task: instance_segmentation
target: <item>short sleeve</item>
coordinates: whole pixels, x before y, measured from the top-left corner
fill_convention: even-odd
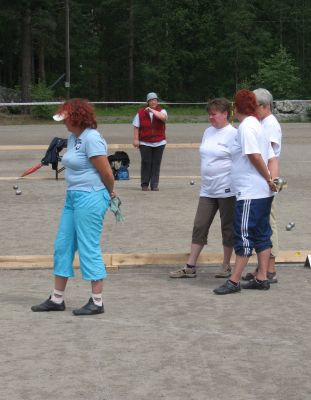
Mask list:
[[[166,117],[167,120],[168,116],[166,109],[165,111],[165,109],[161,109],[161,111],[160,112],[164,114]]]
[[[261,153],[258,142],[256,136],[256,132],[254,128],[248,126],[247,128],[242,130],[241,135],[242,148],[242,152],[244,155],[257,153],[261,154]]]
[[[275,126],[271,126],[271,129],[269,130],[270,136],[269,138],[271,143],[272,143],[273,150],[274,152],[276,157],[278,157],[280,156],[281,148],[281,140],[282,134],[279,128]]]
[[[140,121],[138,113],[137,113],[134,118],[132,124],[137,128],[141,127],[140,126]]]
[[[107,156],[107,144],[106,142],[97,131],[91,131],[88,135],[86,141],[86,145],[85,150],[86,148],[86,154],[88,158],[100,155]]]
[[[270,160],[272,158],[276,157],[276,155],[272,146],[270,142],[269,148],[268,159]]]

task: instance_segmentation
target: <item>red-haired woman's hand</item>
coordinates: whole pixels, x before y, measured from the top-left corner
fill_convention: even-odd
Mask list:
[[[271,179],[267,181],[268,184],[271,191],[276,192],[277,192],[277,188],[275,183],[274,182],[272,178],[269,178]]]

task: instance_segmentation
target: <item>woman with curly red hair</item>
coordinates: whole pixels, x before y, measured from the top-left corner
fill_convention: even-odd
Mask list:
[[[88,101],[81,99],[71,99],[64,103],[53,118],[57,121],[63,121],[69,133],[67,150],[62,159],[65,169],[65,177],[67,184],[67,190],[65,203],[55,243],[54,258],[54,266],[55,284],[53,294],[44,302],[31,308],[33,312],[60,311],[65,311],[64,293],[68,278],[74,276],[73,262],[76,250],[79,252],[80,268],[84,280],[91,281],[92,295],[87,303],[82,307],[73,311],[73,315],[90,315],[104,313],[102,298],[103,280],[107,275],[101,252],[100,243],[103,225],[103,219],[110,203],[110,197],[113,196],[114,178],[107,156],[107,144],[96,129],[97,125],[94,109]]]
[[[234,271],[226,283],[213,291],[217,294],[222,295],[241,291],[240,281],[242,273],[247,264],[254,248],[258,258],[259,269],[255,279],[242,286],[245,289],[269,290],[270,286],[267,276],[267,272],[272,244],[270,238],[272,233],[269,222],[270,211],[273,198],[273,193],[276,189],[267,166],[268,160],[275,157],[269,138],[262,129],[256,113],[257,106],[255,94],[247,90],[239,90],[235,96],[235,111],[236,117],[240,122],[236,139],[231,149],[233,161],[232,166],[232,179],[236,195],[236,202],[234,218],[235,248],[236,258]]]

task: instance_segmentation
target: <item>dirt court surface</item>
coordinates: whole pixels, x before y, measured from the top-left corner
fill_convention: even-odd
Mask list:
[[[113,216],[109,211],[105,221],[105,230],[103,236],[103,250],[107,253],[184,253],[189,251],[193,221],[197,205],[200,185],[199,153],[197,148],[173,149],[167,148],[164,153],[161,172],[159,192],[141,192],[139,179],[140,157],[138,150],[126,149],[131,161],[129,169],[131,180],[116,182],[116,191],[122,201],[122,208],[126,221],[124,225],[115,224]],[[1,196],[0,209],[3,231],[0,247],[0,255],[53,255],[53,245],[59,219],[65,196],[65,183],[62,179],[54,181],[54,173],[50,166],[42,168],[32,175],[33,179],[24,179],[18,183],[22,192],[22,196],[16,196],[13,189],[14,179],[4,181],[4,177],[16,177],[29,167],[39,162],[46,151],[0,151],[0,189]],[[278,207],[278,224],[281,250],[303,250],[310,249],[311,226],[309,218],[311,179],[310,169],[311,165],[311,124],[283,124],[283,146],[281,162],[282,175],[288,179],[288,188],[279,194],[277,199]],[[4,126],[0,128],[0,148],[4,145],[48,145],[54,136],[67,137],[64,125],[50,125]],[[207,124],[168,124],[168,143],[199,143]],[[99,129],[108,143],[132,143],[132,130],[130,125],[100,125]],[[210,231],[209,244],[205,251],[220,251],[220,236],[219,219],[218,216]],[[285,227],[291,221],[295,222],[295,229],[286,232]],[[194,185],[190,185],[191,176],[197,177]]]
[[[224,296],[217,296],[211,291],[223,281],[214,278],[215,267],[201,268],[196,279],[174,280],[168,277],[169,267],[153,267],[122,269],[110,275],[104,290],[105,315],[90,317],[74,317],[71,310],[84,304],[90,295],[88,285],[77,278],[70,282],[66,295],[67,311],[54,313],[32,313],[29,306],[44,300],[52,288],[51,271],[0,271],[1,325],[1,351],[0,359],[1,399],[20,400],[90,399],[99,400],[228,400],[309,400],[311,396],[310,370],[311,366],[310,321],[310,270],[292,265],[279,268],[280,282],[266,292],[250,291]]]
[[[211,291],[223,281],[213,277],[217,266],[201,266],[196,280],[172,280],[167,274],[178,265],[122,268],[109,274],[104,293],[105,314],[91,318],[73,317],[71,310],[85,303],[90,295],[89,285],[81,280],[79,275],[69,283],[66,293],[66,311],[57,313],[31,313],[30,306],[46,299],[52,289],[52,270],[0,270],[1,326],[0,361],[1,400],[52,400],[57,399],[132,400],[267,400],[309,400],[311,396],[310,370],[311,362],[309,303],[311,271],[300,264],[279,265],[279,282],[266,292],[244,290],[239,294],[218,297]],[[103,237],[103,251],[110,253],[184,253],[189,251],[193,219],[197,205],[200,182],[199,156],[197,148],[165,150],[162,167],[159,192],[141,192],[139,185],[139,153],[133,149],[127,150],[131,160],[130,181],[116,182],[116,191],[123,201],[122,208],[126,220],[124,224],[116,224],[111,213],[107,215]],[[0,150],[0,201],[1,228],[0,255],[53,255],[53,244],[65,194],[65,180],[54,181],[51,167],[43,167],[30,178],[18,182],[23,194],[17,197],[12,187],[20,173],[42,159],[44,151]],[[280,250],[310,250],[311,227],[309,219],[311,179],[310,174],[311,124],[282,124],[284,136],[281,164],[282,175],[288,179],[288,188],[278,195]],[[64,125],[0,126],[0,145],[48,145],[54,136],[66,137]],[[207,124],[168,124],[168,143],[199,143]],[[100,125],[100,130],[108,143],[132,143],[131,125]],[[221,251],[218,216],[216,217],[206,251]],[[285,231],[285,225],[291,221],[296,222],[293,231]],[[195,185],[188,184],[194,175]]]

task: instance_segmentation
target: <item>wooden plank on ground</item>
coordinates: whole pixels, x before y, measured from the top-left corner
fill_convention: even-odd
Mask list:
[[[44,268],[48,268],[53,267],[53,255],[26,255],[24,256],[0,256],[0,268],[7,268],[11,267],[14,268],[18,267],[25,268],[30,268],[34,267],[39,268],[39,267]],[[107,267],[111,267],[112,254],[104,254],[103,257],[105,263]],[[79,258],[80,257],[76,256],[73,264],[75,268],[79,268]]]
[[[48,145],[1,145],[0,147],[0,151],[39,151],[44,150],[46,151],[48,147]]]
[[[120,267],[155,265],[181,265],[186,263],[189,253],[165,253],[161,254],[155,253],[129,253],[125,254],[105,254],[103,255],[105,263],[108,269],[114,270]],[[53,265],[53,256],[35,255],[28,255],[24,256],[0,256],[0,269],[18,268],[22,269],[41,268],[51,268]],[[311,254],[311,250],[291,250],[287,251],[280,251],[276,261],[279,263],[304,263],[308,254]],[[223,255],[217,252],[202,253],[198,261],[199,264],[212,265],[221,264]],[[256,264],[257,260],[256,255],[253,255],[250,259],[249,264]],[[74,267],[79,267],[79,259],[77,256],[74,261]],[[234,262],[234,255],[232,258],[232,265]]]
[[[164,265],[185,264],[190,253],[166,254],[136,253],[135,253],[130,253],[126,254],[112,254],[112,265],[125,266]],[[296,251],[281,251],[278,256],[277,261],[279,263],[296,263],[304,262],[307,255],[311,252],[308,250],[302,250]],[[223,259],[223,254],[216,252],[207,252],[200,255],[198,262],[200,264],[221,264]],[[255,254],[250,258],[249,263],[253,264],[257,263],[257,258]],[[232,263],[234,262],[235,258],[233,255],[232,259]]]
[[[55,180],[55,174],[52,174],[54,175],[48,177],[46,176],[33,176],[33,175],[22,177],[1,177],[0,175],[0,181],[17,181],[15,180],[25,181],[29,180],[30,181],[34,180],[38,181],[51,180]],[[188,176],[182,175],[177,176],[171,175],[164,175],[160,177],[162,178],[161,179],[190,179],[196,179],[200,180],[201,176],[196,175],[192,175]],[[141,179],[141,176],[131,175],[130,178],[132,180]],[[58,180],[64,180],[64,176],[59,176]]]
[[[0,151],[46,151],[48,147],[48,143],[47,145],[0,145]],[[194,148],[198,148],[200,147],[200,143],[168,143],[166,146],[167,149],[180,149],[184,148],[189,149]],[[129,149],[134,149],[132,144],[126,143],[122,144],[109,144],[108,147],[109,150],[117,150],[124,149],[122,150]]]

